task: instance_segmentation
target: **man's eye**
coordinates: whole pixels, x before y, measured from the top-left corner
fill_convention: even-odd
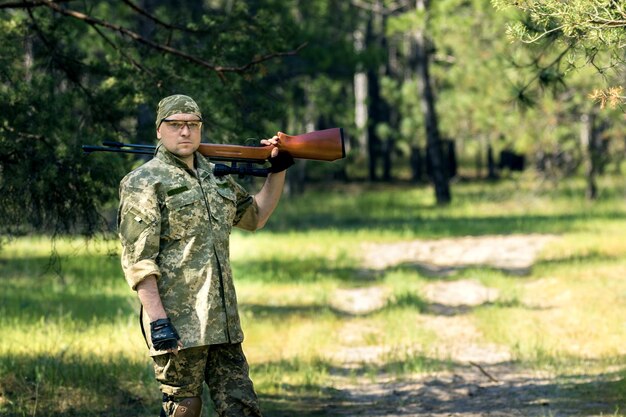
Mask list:
[[[199,128],[200,124],[200,122],[187,122],[187,124],[191,129],[195,129]]]
[[[171,121],[170,126],[176,129],[181,129],[184,124],[185,123],[177,122],[172,122]]]

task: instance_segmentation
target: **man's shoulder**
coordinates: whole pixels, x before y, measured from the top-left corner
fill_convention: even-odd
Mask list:
[[[161,178],[167,175],[169,170],[167,164],[165,164],[157,158],[154,158],[130,172],[123,178],[120,184],[123,186],[142,188],[149,184],[154,184],[159,182]]]

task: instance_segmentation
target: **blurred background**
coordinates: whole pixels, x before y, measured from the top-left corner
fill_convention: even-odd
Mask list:
[[[575,2],[561,10],[558,2],[529,2],[473,0],[409,1],[204,1],[176,2],[144,0],[116,2],[41,1],[3,2],[0,6],[2,31],[0,157],[2,172],[0,214],[3,231],[10,234],[41,228],[54,232],[94,232],[98,227],[97,209],[115,200],[117,182],[136,160],[107,154],[84,158],[80,146],[110,140],[154,144],[155,108],[161,97],[179,92],[196,98],[204,112],[204,141],[243,144],[282,131],[292,135],[332,127],[344,127],[348,140],[347,160],[330,165],[301,162],[290,171],[288,193],[300,193],[311,181],[432,183],[438,204],[454,200],[452,180],[494,178],[526,170],[555,183],[567,176],[586,175],[589,198],[597,196],[595,177],[605,172],[620,172],[624,146],[622,107],[624,16],[620,2]]]
[[[362,414],[376,402],[347,388],[357,380],[379,380],[381,373],[394,380],[468,364],[454,355],[455,346],[436,352],[443,340],[464,339],[468,334],[442,335],[421,325],[432,317],[463,316],[480,329],[470,337],[505,347],[506,355],[490,363],[512,363],[562,378],[544,391],[529,393],[529,404],[543,397],[597,399],[595,409],[577,408],[570,415],[620,414],[624,326],[619,319],[626,287],[626,245],[618,238],[626,231],[624,95],[626,5],[621,1],[417,0],[213,0],[195,1],[147,0],[97,1],[0,0],[0,329],[0,415],[69,415],[157,415],[158,395],[135,323],[137,303],[121,278],[115,232],[118,181],[147,159],[133,155],[82,153],[81,146],[110,140],[154,145],[156,105],[169,94],[190,94],[203,109],[203,142],[253,145],[279,131],[292,135],[339,126],[345,131],[347,158],[330,163],[299,160],[289,171],[283,202],[264,232],[251,236],[234,232],[233,255],[251,362],[269,415],[390,415],[393,405],[378,414]],[[433,266],[417,255],[376,267],[362,258],[405,248],[361,246],[448,238],[518,235],[559,236],[544,252],[532,253],[522,275],[497,263],[464,265],[444,264]],[[429,283],[468,280],[499,291],[470,309],[436,310]],[[340,291],[365,288],[375,292],[372,306],[356,312],[334,302]],[[350,361],[332,349],[359,344],[386,348]],[[286,247],[281,259],[262,252],[263,244]],[[239,178],[252,193],[261,186],[261,179]],[[578,377],[584,387],[573,394],[562,388]],[[474,416],[451,397],[449,411]],[[604,375],[602,390],[581,377]],[[391,405],[403,391],[397,384],[390,389]],[[575,317],[579,330],[563,335]],[[347,334],[353,339],[328,339],[328,334]],[[368,296],[357,292],[342,298]]]

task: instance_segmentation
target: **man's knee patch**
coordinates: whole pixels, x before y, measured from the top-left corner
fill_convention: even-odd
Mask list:
[[[202,406],[202,401],[200,397],[192,397],[190,398],[186,398],[178,402],[172,415],[172,417],[200,417]]]

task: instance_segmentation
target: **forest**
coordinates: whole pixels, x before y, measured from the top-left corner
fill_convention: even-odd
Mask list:
[[[141,2],[18,1],[0,3],[2,47],[0,148],[3,234],[20,234],[37,228],[54,233],[93,233],[102,229],[99,210],[115,201],[118,181],[136,159],[105,155],[84,158],[80,146],[111,140],[154,145],[153,119],[159,98],[179,92],[194,97],[206,113],[204,142],[242,144],[280,132],[296,134],[332,127],[343,127],[347,136],[347,159],[332,165],[299,162],[289,177],[288,192],[299,193],[312,181],[431,183],[439,205],[453,202],[453,182],[458,179],[493,179],[521,169],[531,170],[552,183],[579,173],[586,175],[588,198],[597,196],[596,177],[607,171],[620,172],[624,152],[622,103],[624,20],[621,2],[576,1],[561,12],[558,1],[543,3],[469,0],[415,1],[235,1],[175,2],[146,0]]]
[[[155,122],[158,100],[175,93],[194,97],[203,112],[202,142],[253,146],[279,132],[294,135],[341,126],[345,140],[345,158],[330,163],[300,159],[288,170],[282,203],[264,231],[252,236],[233,233],[232,256],[252,372],[267,416],[343,416],[448,415],[501,417],[518,411],[523,415],[620,415],[626,405],[623,387],[623,342],[626,333],[619,319],[626,287],[626,245],[619,238],[626,229],[625,156],[626,4],[621,0],[208,0],[196,1],[148,0],[0,0],[0,314],[5,340],[0,342],[0,416],[66,415],[70,416],[157,415],[157,390],[135,325],[138,303],[121,278],[116,218],[120,179],[149,158],[132,154],[84,153],[82,146],[114,141],[137,145],[156,145]],[[332,301],[341,295],[365,300],[365,311]],[[479,301],[438,299],[450,289],[479,297]],[[134,347],[124,350],[110,334],[123,331]],[[276,244],[285,248],[282,259],[258,249]],[[258,190],[260,178],[238,177],[248,190]],[[480,262],[482,244],[497,258]],[[460,353],[463,345],[480,347],[480,354]],[[448,396],[438,398],[434,386],[448,386]],[[343,335],[333,344],[327,334]],[[271,342],[263,334],[277,332]]]

